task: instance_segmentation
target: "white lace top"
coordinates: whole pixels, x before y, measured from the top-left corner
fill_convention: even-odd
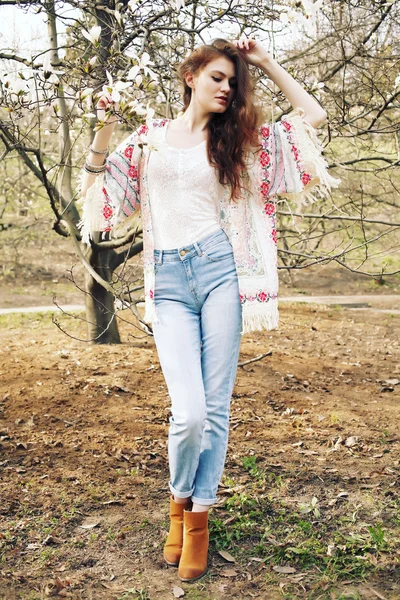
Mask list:
[[[148,184],[154,239],[154,248],[161,250],[176,249],[193,243],[216,231],[220,228],[219,210],[219,198],[223,191],[223,186],[219,183],[217,170],[209,165],[207,157],[206,140],[189,149],[183,149],[170,146],[166,143],[165,136],[167,127],[163,127],[163,135],[155,150],[151,152],[148,165]]]

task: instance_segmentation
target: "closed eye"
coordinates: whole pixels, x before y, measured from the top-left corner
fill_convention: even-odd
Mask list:
[[[237,81],[230,81],[229,84],[231,88],[233,88],[237,87]],[[212,76],[212,79],[217,82],[223,81],[221,80],[223,79],[214,76]]]

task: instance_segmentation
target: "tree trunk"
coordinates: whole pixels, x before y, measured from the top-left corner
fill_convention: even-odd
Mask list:
[[[85,282],[86,298],[85,302],[87,323],[88,339],[91,343],[102,344],[117,344],[121,343],[119,332],[115,315],[114,300],[114,295],[108,291],[99,283],[86,271],[85,274]],[[111,250],[107,250],[99,252],[91,249],[88,256],[88,260],[90,264],[99,275],[107,282],[111,282],[113,270],[110,267],[110,263],[114,256],[115,251]]]

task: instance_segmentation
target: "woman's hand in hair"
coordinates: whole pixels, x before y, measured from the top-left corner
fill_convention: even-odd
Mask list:
[[[244,54],[245,58],[249,64],[262,68],[266,62],[270,61],[273,58],[271,56],[260,42],[257,41],[244,35],[243,35],[238,39],[231,42]]]

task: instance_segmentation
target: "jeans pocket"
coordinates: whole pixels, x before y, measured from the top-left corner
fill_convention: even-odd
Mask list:
[[[223,240],[216,245],[209,248],[205,251],[203,251],[203,256],[211,262],[218,262],[233,257],[233,250],[231,245],[228,240]]]

